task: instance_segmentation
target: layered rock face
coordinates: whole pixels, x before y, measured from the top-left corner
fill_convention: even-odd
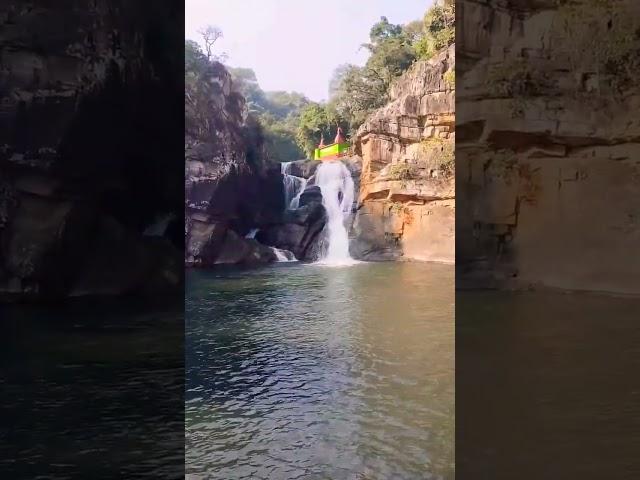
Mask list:
[[[273,250],[246,236],[251,230],[278,222],[284,207],[282,176],[278,166],[269,167],[263,163],[264,154],[260,128],[247,114],[244,98],[234,90],[230,74],[222,64],[213,62],[185,93],[185,262],[189,266],[209,266],[223,264],[255,264],[276,261],[276,256]]]
[[[458,281],[467,285],[524,287],[538,285],[570,289],[640,293],[640,258],[634,253],[640,243],[640,124],[637,114],[640,100],[636,75],[640,63],[638,30],[640,15],[638,1],[594,2],[587,0],[558,7],[554,1],[511,3],[509,8],[499,1],[462,1],[458,10],[462,34],[458,40],[457,125],[457,190],[459,201],[457,224]]]
[[[455,47],[452,46],[428,61],[419,61],[394,84],[390,92],[391,102],[374,113],[358,131],[355,140],[355,147],[362,160],[357,213],[353,224],[351,248],[353,257],[368,260],[386,260],[397,259],[454,262],[455,191],[453,178],[454,162],[454,138],[455,96],[454,87]]]
[[[129,293],[164,289],[180,291],[182,279],[181,188],[174,180],[180,173],[180,138],[174,134],[182,122],[180,98],[182,38],[173,21],[178,11],[165,2],[150,16],[144,6],[122,1],[70,2],[52,7],[51,1],[4,2],[0,8],[2,43],[0,52],[0,287],[2,299],[54,299],[72,295]]]

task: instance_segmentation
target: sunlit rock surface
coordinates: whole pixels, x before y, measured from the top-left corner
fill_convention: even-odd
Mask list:
[[[640,259],[635,253],[640,242],[640,122],[637,115],[640,104],[637,80],[640,41],[635,33],[640,23],[638,2],[579,2],[559,8],[554,2],[539,2],[505,8],[498,2],[463,1],[459,9],[458,70],[457,93],[457,188],[459,207],[456,221],[458,280],[466,285],[526,287],[540,285],[571,289],[640,293]]]
[[[368,118],[356,134],[356,150],[362,159],[358,205],[352,232],[352,256],[366,260],[389,260],[394,259],[454,262],[455,191],[453,178],[454,168],[454,140],[455,95],[453,72],[455,68],[455,46],[451,46],[428,61],[417,61],[393,86],[390,93],[391,102]]]

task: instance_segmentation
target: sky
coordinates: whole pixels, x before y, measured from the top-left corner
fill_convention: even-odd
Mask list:
[[[365,49],[359,49],[361,44],[367,42],[370,27],[385,15],[391,23],[402,24],[422,18],[433,0],[323,0],[319,2],[308,0],[185,0],[185,35],[187,39],[200,41],[197,31],[205,25],[215,25],[223,31],[223,37],[216,44],[215,53],[226,53],[228,57],[225,63],[231,66],[252,68],[256,74],[261,88],[266,91],[280,90],[301,92],[314,101],[326,100],[328,93],[328,84],[335,67],[344,63],[364,64],[368,55]]]

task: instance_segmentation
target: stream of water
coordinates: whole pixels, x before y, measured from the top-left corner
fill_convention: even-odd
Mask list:
[[[323,268],[313,264],[284,263],[253,270],[188,271],[186,306],[186,444],[187,472],[194,478],[245,479],[454,479],[454,274],[452,266],[412,263],[357,264],[349,267]]]
[[[315,183],[320,187],[322,194],[322,201],[327,213],[327,249],[319,263],[330,265],[346,265],[354,263],[349,252],[349,242],[346,224],[347,218],[351,212],[354,198],[354,182],[348,169],[340,160],[330,162],[323,162],[318,168],[315,175]]]
[[[300,197],[307,185],[307,179],[301,177],[295,176],[291,174],[291,162],[283,162],[281,165],[281,171],[283,178],[285,201],[285,208],[289,208],[293,209],[298,208]]]

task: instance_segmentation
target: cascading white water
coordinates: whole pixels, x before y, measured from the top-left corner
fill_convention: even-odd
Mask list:
[[[323,264],[340,265],[355,263],[349,253],[348,233],[345,223],[351,211],[354,198],[354,184],[350,172],[342,162],[338,161],[322,162],[315,173],[315,184],[320,187],[322,194],[322,202],[327,212],[328,245],[324,257],[319,261]]]
[[[251,229],[245,236],[245,238],[250,239],[255,239],[256,234],[258,233],[259,229],[255,228],[253,229]]]
[[[292,262],[297,261],[295,255],[291,252],[287,250],[279,249],[275,247],[271,247],[271,249],[274,253],[276,256],[278,262]]]
[[[291,162],[285,162],[281,164],[281,172],[283,176],[283,180],[285,197],[285,208],[293,209],[298,208],[300,196],[306,187],[307,183],[307,179],[291,175],[290,170]]]
[[[144,230],[143,235],[146,236],[163,236],[165,233],[170,223],[175,217],[174,213],[170,213],[159,217],[157,221],[150,225]]]
[[[289,209],[297,209],[299,206],[299,200],[307,185],[308,180],[304,178],[300,177],[292,177],[299,180],[299,185],[295,188],[297,188],[297,192],[295,196],[291,200],[289,203]]]

